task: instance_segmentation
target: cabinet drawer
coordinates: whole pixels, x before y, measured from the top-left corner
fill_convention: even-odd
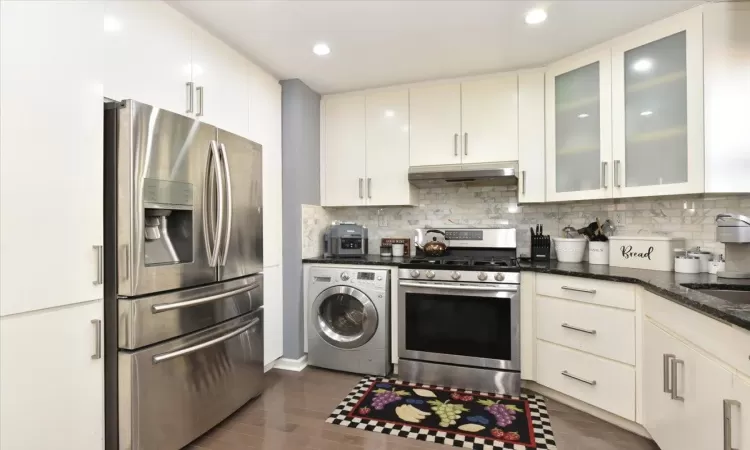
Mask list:
[[[575,398],[635,422],[635,369],[629,366],[539,340],[537,340],[537,381],[541,384]]]
[[[635,318],[632,312],[547,297],[540,295],[537,299],[537,337],[541,339],[625,363],[635,366]]]
[[[537,294],[595,304],[631,310],[635,310],[635,286],[631,284],[588,279],[576,277],[542,274],[537,276],[536,289]]]

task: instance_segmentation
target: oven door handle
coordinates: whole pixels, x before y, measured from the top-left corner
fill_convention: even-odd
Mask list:
[[[411,282],[400,282],[400,286],[424,288],[433,288],[451,290],[483,291],[506,292],[516,292],[518,291],[517,287],[510,287],[506,288],[481,286],[458,286],[442,284],[419,283]]]

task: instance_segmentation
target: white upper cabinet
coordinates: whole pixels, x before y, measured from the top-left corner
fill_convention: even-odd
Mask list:
[[[100,325],[103,317],[102,301],[0,318],[0,430],[0,449],[19,450],[74,449],[79,450],[104,450],[104,372],[103,353],[96,357],[97,343],[103,344],[102,328],[91,322],[98,320]]]
[[[249,62],[232,49],[209,33],[196,25],[192,29],[192,79],[195,87],[193,104],[196,118],[218,127],[244,137],[248,137],[249,126],[248,81]]]
[[[366,132],[365,95],[345,95],[325,98],[323,102],[323,132],[321,137],[324,143],[324,148],[322,164],[324,165],[323,196],[325,206],[348,206],[365,204],[365,194]]]
[[[519,175],[518,198],[519,202],[545,202],[545,144],[544,127],[545,121],[544,103],[545,75],[543,71],[523,72],[519,74],[518,83],[518,153]]]
[[[461,103],[462,155],[461,160],[462,164],[475,163],[487,163],[503,161],[515,161],[519,159],[518,138],[518,76],[514,74],[465,82],[461,83]]]
[[[611,58],[609,49],[572,57],[549,66],[546,75],[546,143],[547,201],[560,201],[607,198],[612,196],[611,169],[612,154],[611,149]]]
[[[612,100],[614,197],[625,197],[695,193],[704,192],[703,88],[703,56],[702,13],[700,9],[694,9],[648,26],[616,40],[612,50]]]
[[[712,193],[750,193],[750,178],[747,173],[750,168],[750,134],[747,127],[750,114],[750,41],[750,2],[738,2],[706,5],[704,16],[704,40],[705,162],[706,167],[705,190]]]
[[[98,256],[94,247],[103,243],[102,214],[103,93],[102,80],[103,4],[99,2],[4,2],[0,3],[0,164],[0,270],[0,316],[102,298],[102,284],[95,284],[99,276]]]
[[[413,87],[409,90],[410,122],[410,166],[416,166],[459,164],[461,160],[461,87],[459,83]]]
[[[104,2],[104,44],[106,48],[104,70],[104,95],[115,100],[133,99],[181,114],[190,114],[192,107],[190,101],[191,89],[188,84],[191,80],[191,22],[165,3],[160,1],[113,0]]]
[[[413,203],[412,196],[414,189],[408,181],[409,155],[409,90],[402,90],[370,94],[366,96],[366,197],[368,205],[400,205]]]

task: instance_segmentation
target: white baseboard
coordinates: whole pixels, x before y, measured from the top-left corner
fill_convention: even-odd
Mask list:
[[[278,362],[280,358],[276,358],[278,359],[272,361],[264,366],[264,373],[268,372],[269,371],[274,368],[276,363]]]
[[[522,387],[545,396],[578,410],[582,411],[630,432],[641,436],[648,439],[653,439],[646,429],[641,425],[579,400],[539,384],[533,381],[522,380]]]
[[[295,371],[299,372],[303,370],[307,365],[307,355],[303,355],[303,356],[297,359],[281,358],[277,359],[274,363],[273,368],[275,369]]]

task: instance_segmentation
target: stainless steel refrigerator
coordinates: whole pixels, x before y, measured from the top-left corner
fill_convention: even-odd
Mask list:
[[[262,153],[261,145],[197,120],[131,100],[105,104],[105,201],[105,389],[106,449],[179,449],[208,430],[249,400],[263,390]]]

